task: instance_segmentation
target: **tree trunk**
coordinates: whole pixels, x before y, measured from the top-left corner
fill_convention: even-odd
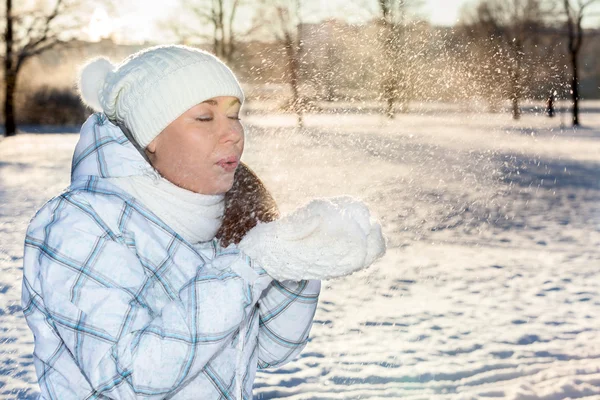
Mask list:
[[[215,56],[219,58],[219,50],[220,48],[218,34],[218,27],[216,21],[213,26],[213,53]]]
[[[390,22],[385,25],[387,31],[385,32],[384,51],[384,60],[386,64],[386,72],[383,84],[383,91],[386,104],[386,109],[385,114],[389,119],[393,119],[395,115],[394,103],[397,101],[398,90],[397,85],[398,85],[395,58],[397,55],[394,51],[394,44],[393,29]]]
[[[335,97],[335,81],[334,83],[335,69],[334,60],[335,56],[335,52],[331,43],[327,46],[326,67],[327,69],[324,74],[325,92],[325,100],[329,102],[334,101]]]
[[[554,93],[555,93],[554,89],[551,89],[547,98],[546,107],[546,112],[548,117],[552,118],[555,116],[555,112],[554,97],[555,97]]]
[[[513,119],[517,120],[520,119],[520,113],[521,115],[519,104],[519,100],[517,96],[513,96],[512,101],[512,115]]]
[[[578,69],[577,52],[571,53],[572,71],[572,78],[571,85],[573,105],[572,116],[572,120],[573,126],[579,126],[579,96],[578,73]]]
[[[292,94],[292,107],[297,115],[297,124],[299,128],[303,128],[303,111],[302,109],[303,105],[300,98],[299,87],[299,68],[298,51],[291,37],[287,37],[285,45],[289,68],[290,83]]]
[[[226,45],[225,30],[223,25],[221,25],[220,28],[220,33],[221,37],[220,42],[220,53],[219,58],[223,60],[228,63],[230,62],[227,55],[226,49]]]
[[[578,55],[582,45],[583,39],[583,30],[582,23],[584,7],[594,2],[590,1],[584,4],[579,2],[579,9],[573,14],[570,9],[568,0],[563,0],[564,8],[567,18],[568,40],[568,46],[571,64],[572,68],[571,87],[573,105],[572,114],[572,118],[573,126],[579,126],[579,80],[578,76],[579,72],[578,67]]]
[[[14,111],[14,95],[16,87],[16,73],[13,54],[13,29],[12,6],[12,0],[6,0],[6,19],[5,42],[6,47],[5,50],[4,76],[5,92],[4,114],[5,120],[5,136],[12,136],[16,134],[16,127]]]
[[[385,113],[388,118],[390,119],[394,119],[395,115],[394,102],[394,96],[387,93],[386,98],[386,109]],[[385,92],[388,93],[388,91]]]
[[[6,72],[5,81],[5,102],[4,106],[5,126],[5,132],[6,136],[14,136],[16,133],[16,126],[14,108],[14,97],[16,86],[16,74],[12,71]]]
[[[512,75],[511,90],[512,115],[512,117],[517,121],[520,117],[521,111],[519,105],[520,94],[519,81],[519,75],[518,71],[513,71]]]
[[[517,41],[514,46],[514,69],[511,74],[512,82],[512,91],[511,95],[512,105],[512,116],[514,120],[520,119],[521,111],[519,106],[519,102],[522,94],[521,91],[521,59],[523,52],[523,46],[520,41]]]

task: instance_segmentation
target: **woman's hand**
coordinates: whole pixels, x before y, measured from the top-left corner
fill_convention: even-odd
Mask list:
[[[364,203],[348,197],[339,197],[328,200],[324,199],[314,200],[287,216],[277,221],[259,224],[248,232],[239,244],[239,248],[260,264],[274,278],[279,280],[327,279],[347,275],[369,266],[385,253],[385,243],[379,223],[371,220],[369,211]]]

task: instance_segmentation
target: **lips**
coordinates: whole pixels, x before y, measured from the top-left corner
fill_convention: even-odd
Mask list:
[[[216,164],[225,170],[225,171],[230,172],[235,171],[235,170],[239,164],[239,159],[235,156],[231,156],[220,159]]]

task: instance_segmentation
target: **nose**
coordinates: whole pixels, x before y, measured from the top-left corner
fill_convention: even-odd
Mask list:
[[[230,117],[225,117],[223,122],[221,125],[221,141],[224,143],[232,142],[233,143],[238,143],[243,138],[244,134],[243,127],[239,121],[228,118]]]

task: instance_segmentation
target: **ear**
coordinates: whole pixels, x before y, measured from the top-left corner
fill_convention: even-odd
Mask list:
[[[150,142],[146,147],[144,150],[147,160],[151,165],[153,165],[155,161],[155,154],[157,145],[156,140],[156,138]]]
[[[157,138],[155,138],[147,145],[145,150],[149,153],[153,155],[156,151],[157,142]]]

